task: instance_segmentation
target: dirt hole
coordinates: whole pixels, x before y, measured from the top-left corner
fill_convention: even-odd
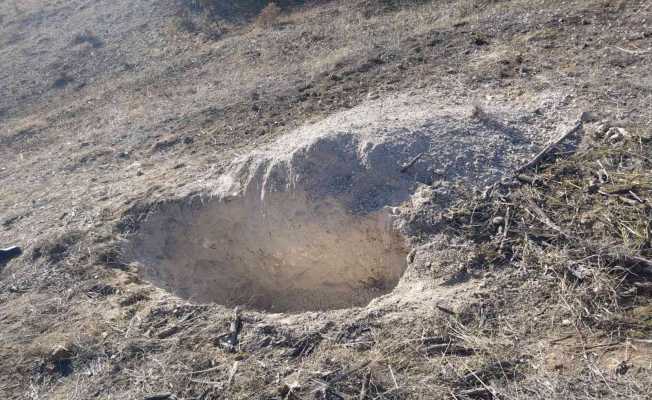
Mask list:
[[[432,160],[416,156],[433,147],[433,135],[420,132],[378,136],[339,132],[316,135],[308,129],[305,134],[289,135],[268,148],[236,158],[228,171],[210,185],[212,196],[209,200],[178,199],[157,206],[137,228],[123,250],[124,261],[136,265],[148,281],[177,295],[195,302],[212,302],[230,307],[239,306],[270,312],[295,312],[340,309],[366,305],[373,299],[391,292],[397,285],[407,266],[404,239],[394,226],[401,221],[391,212],[412,197],[416,187],[433,179]],[[404,167],[412,159],[411,163],[408,172]]]
[[[228,306],[243,305],[250,308],[273,312],[294,312],[337,309],[366,305],[374,298],[390,292],[397,284],[406,266],[406,256],[402,238],[393,229],[387,208],[363,215],[352,213],[332,197],[314,202],[301,192],[268,193],[263,203],[257,199],[238,198],[230,201],[216,200],[207,203],[195,202],[166,204],[149,217],[135,244],[136,256],[145,277],[151,282],[183,298],[198,302],[212,302]]]
[[[444,116],[407,130],[399,120],[393,129],[384,119],[378,129],[354,127],[356,134],[341,128],[342,121],[336,119],[333,126],[319,124],[280,138],[268,147],[237,157],[226,173],[206,184],[213,196],[213,200],[193,201],[181,199],[166,203],[150,213],[127,245],[128,262],[136,263],[149,281],[182,297],[198,302],[212,302],[232,307],[238,305],[271,312],[293,312],[336,309],[367,305],[373,298],[389,293],[398,283],[406,267],[406,252],[402,237],[393,230],[393,217],[388,210],[412,200],[412,195],[420,185],[430,185],[437,181],[471,182],[479,188],[490,183],[506,165],[505,154],[512,154],[517,146],[505,131]],[[446,201],[445,194],[424,201]]]

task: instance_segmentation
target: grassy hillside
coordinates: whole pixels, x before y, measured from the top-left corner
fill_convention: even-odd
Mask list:
[[[0,248],[20,244],[25,254],[0,265],[0,398],[13,399],[436,399],[645,399],[652,390],[651,248],[652,224],[652,4],[648,1],[556,0],[386,0],[280,1],[271,9],[266,1],[178,0],[6,0],[0,6]],[[340,134],[354,134],[365,118],[394,129],[405,120],[423,118],[403,130],[411,132],[439,127],[431,120],[440,109],[457,110],[456,124],[493,135],[473,136],[461,128],[440,140],[454,142],[460,135],[472,145],[454,147],[459,155],[433,151],[396,167],[411,173],[411,165],[448,160],[460,168],[504,168],[507,162],[467,157],[478,145],[505,158],[537,153],[579,121],[578,129],[529,168],[505,173],[489,188],[446,179],[448,171],[430,170],[432,177],[415,197],[394,209],[401,215],[409,253],[407,273],[419,282],[366,307],[312,313],[272,314],[244,308],[236,319],[233,308],[184,300],[151,284],[133,265],[124,264],[120,247],[148,214],[176,200],[203,205],[234,158],[265,149],[281,137],[290,143],[301,127],[341,122]],[[238,320],[242,328],[236,346],[225,340]],[[496,136],[520,152],[498,149]]]

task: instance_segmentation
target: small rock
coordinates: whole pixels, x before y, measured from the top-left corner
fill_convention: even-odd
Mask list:
[[[53,362],[57,362],[68,359],[72,358],[73,354],[72,351],[65,346],[63,345],[58,345],[51,351],[50,356],[50,360]]]
[[[597,118],[595,114],[589,111],[583,111],[580,116],[580,120],[585,123],[597,121]]]
[[[376,92],[369,92],[367,96],[367,99],[372,100],[378,99],[380,97],[378,93]]]
[[[20,247],[14,246],[12,247],[7,248],[3,249],[0,249],[0,264],[3,264],[21,255],[22,255],[22,250]]]
[[[616,374],[621,375],[625,375],[631,367],[632,366],[625,361],[621,361],[616,367],[615,370]]]
[[[500,225],[504,224],[504,218],[500,216],[499,216],[492,218],[492,224],[495,225]]]
[[[561,321],[561,325],[564,326],[569,326],[571,325],[571,321],[569,319],[565,319]]]
[[[287,384],[283,383],[276,388],[276,392],[281,396],[285,398],[290,392],[290,388]]]
[[[14,285],[12,285],[8,287],[10,293],[20,293],[26,291]]]
[[[613,144],[621,141],[625,139],[625,137],[629,135],[627,131],[625,129],[616,127],[612,127],[606,132],[605,136],[609,142]]]
[[[611,127],[611,125],[606,121],[602,121],[595,129],[593,133],[593,135],[596,139],[600,139],[604,138],[607,132]]]
[[[388,211],[389,211],[390,215],[396,216],[400,216],[401,214],[401,209],[398,207],[387,207]]]

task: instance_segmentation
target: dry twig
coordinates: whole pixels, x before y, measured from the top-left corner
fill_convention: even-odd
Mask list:
[[[549,155],[566,139],[577,132],[582,128],[583,124],[581,120],[578,120],[573,127],[551,143],[538,153],[533,159],[516,170],[516,174],[519,174],[530,168],[537,166],[541,162]]]

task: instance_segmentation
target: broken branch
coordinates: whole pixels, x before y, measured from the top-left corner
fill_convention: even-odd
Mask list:
[[[583,124],[581,120],[578,120],[573,127],[551,143],[538,153],[533,159],[516,170],[516,174],[519,174],[528,169],[537,166],[545,157],[551,153],[566,139],[577,132],[582,128]]]
[[[370,381],[371,375],[371,371],[369,370],[365,376],[365,378],[363,382],[359,396],[359,400],[364,400],[367,396],[367,389]]]
[[[219,338],[220,344],[226,348],[230,352],[235,352],[239,343],[239,335],[241,331],[242,327],[242,320],[240,315],[240,311],[237,306],[234,311],[234,315],[230,325],[229,332],[223,335]],[[223,339],[226,338],[226,340]]]
[[[548,217],[543,210],[536,205],[531,199],[526,199],[527,207],[533,211],[536,215],[540,221],[550,228],[556,231],[560,234],[566,238],[571,238],[571,235],[567,233],[563,230]]]
[[[416,163],[425,153],[422,152],[420,153],[407,163],[401,167],[400,172],[403,173],[404,173]]]
[[[228,389],[232,384],[233,382],[239,366],[239,362],[237,361],[235,361],[230,371],[228,379],[226,386]]]

